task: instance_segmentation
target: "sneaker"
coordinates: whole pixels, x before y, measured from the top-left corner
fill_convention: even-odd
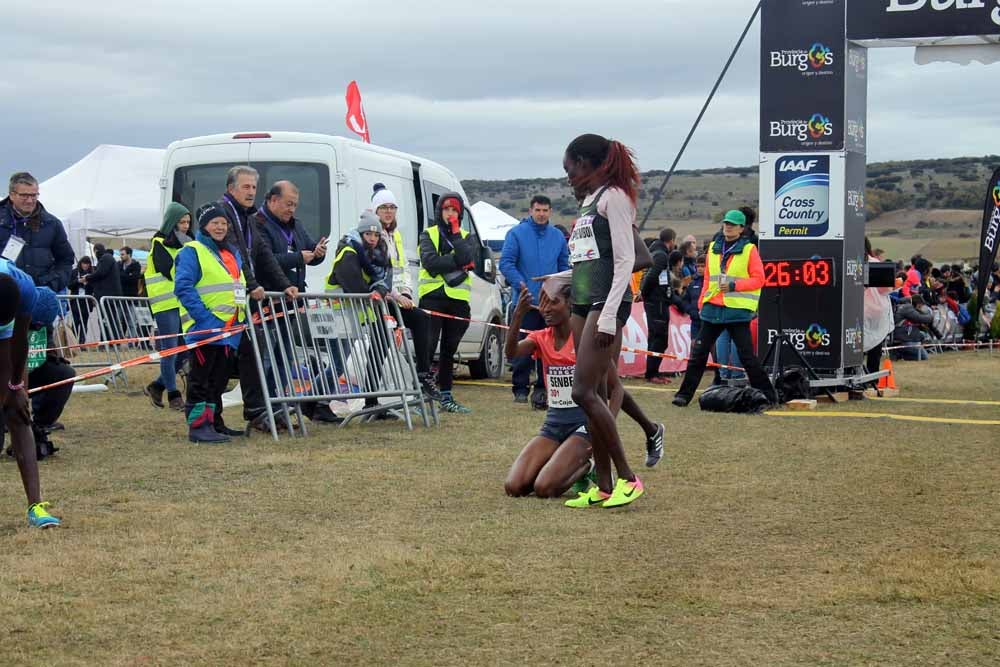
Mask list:
[[[29,527],[35,527],[44,529],[61,525],[60,519],[50,514],[47,509],[51,504],[47,502],[41,502],[30,505],[27,511],[27,518]]]
[[[646,467],[654,467],[662,458],[664,447],[664,436],[665,428],[662,423],[657,425],[657,429],[655,434],[646,438],[646,459],[645,463]]]
[[[592,458],[590,461],[590,469],[583,477],[576,481],[570,489],[570,493],[577,495],[587,492],[591,485],[596,485],[596,471],[593,460]]]
[[[537,410],[547,410],[548,406],[547,401],[547,395],[545,389],[542,387],[536,387],[531,394],[531,401],[532,409]]]
[[[629,504],[644,494],[644,487],[637,475],[634,481],[629,481],[622,478],[618,479],[614,490],[610,497],[605,501],[602,507],[607,508],[611,508],[623,506]]]
[[[530,401],[527,394],[515,394],[513,398],[513,402],[517,404],[526,404]]]
[[[670,402],[675,406],[683,408],[687,406],[690,402],[690,398],[682,396],[679,394],[674,397],[674,399]]]
[[[608,494],[600,490],[598,486],[593,486],[588,491],[579,493],[576,498],[566,501],[563,505],[573,508],[586,508],[599,506],[610,500],[613,494]]]
[[[233,437],[246,437],[250,434],[245,430],[239,430],[230,428],[223,424],[214,426],[216,432],[222,435]]]
[[[670,379],[666,377],[661,375],[662,376],[656,376],[649,378],[644,379],[646,382],[652,384],[666,385],[671,383]]]
[[[440,402],[440,407],[442,411],[451,413],[464,414],[469,414],[473,411],[471,409],[456,402],[450,392],[442,393],[442,398]]]

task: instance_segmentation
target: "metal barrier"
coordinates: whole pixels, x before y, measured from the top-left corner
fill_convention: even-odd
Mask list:
[[[307,435],[302,405],[357,399],[395,399],[389,402],[350,411],[340,426],[345,426],[354,419],[400,412],[408,428],[413,429],[411,414],[415,407],[426,428],[437,421],[436,405],[423,394],[418,378],[411,345],[401,326],[402,319],[398,304],[364,294],[303,293],[295,302],[278,293],[267,293],[263,301],[251,304],[249,312],[254,313],[254,326],[248,327],[255,353],[273,438],[278,440],[275,413],[279,413],[292,435]],[[289,417],[292,410],[296,413],[298,425]]]
[[[60,317],[54,322],[54,337],[57,346],[67,346],[59,352],[77,368],[101,368],[109,366],[116,362],[110,345],[95,345],[104,340],[103,316],[96,299],[89,295],[57,295],[61,306]],[[114,373],[108,380],[117,389],[117,380],[124,376]],[[88,344],[82,347],[74,347],[78,344]]]
[[[99,305],[102,327],[102,341],[109,341],[110,354],[117,363],[129,358],[156,351],[157,347],[154,337],[156,333],[156,324],[152,313],[149,308],[149,299],[145,297],[129,297],[107,296],[100,299]],[[127,374],[123,368],[119,373],[127,390],[128,386]],[[159,362],[151,360],[144,363],[154,364]]]

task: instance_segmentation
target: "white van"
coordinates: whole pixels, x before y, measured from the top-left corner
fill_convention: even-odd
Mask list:
[[[179,201],[193,212],[202,204],[219,199],[225,191],[226,172],[232,165],[249,164],[259,171],[258,205],[273,182],[289,179],[299,188],[300,200],[296,217],[314,239],[328,236],[330,251],[322,265],[307,268],[307,290],[320,293],[332,268],[333,250],[341,237],[356,226],[361,212],[369,208],[373,185],[382,182],[397,196],[399,225],[416,286],[419,265],[418,236],[433,219],[438,196],[446,192],[460,192],[468,205],[462,225],[482,248],[473,277],[471,305],[472,318],[480,322],[503,323],[501,293],[496,283],[496,264],[488,247],[481,241],[461,183],[450,170],[430,160],[346,138],[320,134],[288,132],[245,132],[190,138],[171,143],[166,150],[161,186],[161,212],[170,201]],[[500,329],[473,322],[458,348],[459,359],[468,364],[473,377],[499,377],[503,367],[503,335]]]

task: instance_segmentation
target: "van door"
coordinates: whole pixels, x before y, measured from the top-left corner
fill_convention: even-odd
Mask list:
[[[340,222],[336,213],[338,209],[337,170],[337,156],[333,145],[317,143],[256,142],[250,148],[250,163],[260,174],[256,205],[263,204],[268,191],[274,183],[284,180],[292,182],[299,189],[299,204],[295,216],[297,221],[315,242],[324,236],[329,239],[327,256],[321,265],[306,267],[307,290],[313,292],[323,292],[326,277],[330,272],[337,241],[340,236]]]

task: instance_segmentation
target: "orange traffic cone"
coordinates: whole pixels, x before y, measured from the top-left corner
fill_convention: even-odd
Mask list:
[[[893,366],[890,358],[886,357],[883,361],[882,366],[882,370],[888,370],[889,372],[887,376],[880,377],[878,381],[878,389],[881,390],[885,389],[898,390],[895,378]]]

